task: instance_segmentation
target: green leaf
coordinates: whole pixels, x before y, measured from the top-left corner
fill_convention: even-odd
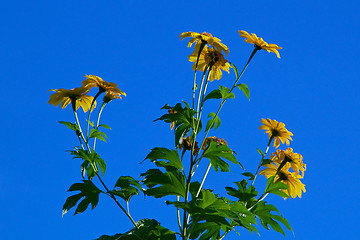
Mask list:
[[[78,206],[75,211],[74,215],[84,212],[88,207],[89,204],[91,204],[93,209],[96,207],[99,199],[99,195],[102,191],[97,188],[92,182],[87,180],[83,180],[83,183],[76,183],[71,186],[68,191],[80,191],[80,193],[73,195],[68,198],[63,206],[62,213],[62,215],[66,214],[69,210],[77,204],[80,199],[84,197],[84,198],[78,205]]]
[[[70,129],[75,131],[79,130],[76,124],[74,124],[70,122],[62,121],[58,121],[59,123],[64,125],[68,127]]]
[[[86,150],[81,149],[77,149],[70,151],[71,155],[74,155],[73,159],[78,158],[85,160],[83,164],[82,162],[81,169],[82,175],[84,178],[86,169],[88,176],[89,180],[91,180],[98,172],[98,168],[95,172],[94,170],[94,166],[101,169],[102,175],[104,175],[106,170],[106,164],[104,160],[99,157],[101,156],[97,154],[93,149],[91,153],[90,153]]]
[[[249,177],[249,180],[252,180],[256,177],[252,174],[254,173],[248,172],[242,173],[243,176]]]
[[[97,129],[91,129],[89,139],[94,138],[98,138],[98,139],[103,141],[106,142],[106,139],[104,138],[107,138],[106,134],[104,132],[100,131]]]
[[[246,204],[248,204],[248,202],[254,202],[256,201],[255,197],[256,195],[257,197],[258,193],[255,189],[255,187],[250,185],[248,186],[247,187],[248,182],[245,180],[243,180],[239,182],[235,182],[235,183],[238,188],[239,189],[235,189],[231,187],[225,187],[225,188],[228,192],[229,195],[234,197],[238,198],[238,200]],[[249,205],[246,205],[246,207],[249,207]]]
[[[111,127],[109,127],[109,126],[105,124],[101,124],[97,127],[103,127],[107,129],[110,129],[111,131]]]
[[[244,95],[246,96],[249,101],[250,101],[250,93],[249,89],[247,85],[243,83],[237,85],[240,90],[243,91]]]
[[[267,181],[267,185],[265,189],[265,193],[272,193],[281,196],[285,198],[288,198],[288,195],[284,192],[280,190],[284,189],[284,190],[289,188],[289,186],[279,181],[279,182],[274,183],[274,180],[275,176],[271,176],[273,177],[269,177]]]
[[[256,148],[256,149],[261,156],[263,157],[264,155],[262,151],[260,149]]]
[[[233,154],[233,152],[228,146],[224,144],[219,146],[214,142],[210,142],[209,146],[205,151],[202,156],[210,160],[210,162],[216,172],[220,169],[220,171],[224,172],[228,172],[229,170],[229,165],[222,159],[225,159],[235,164],[242,166],[236,159],[236,158]]]
[[[229,98],[234,99],[235,97],[234,93],[230,92],[230,89],[227,87],[220,85],[219,88],[219,90],[223,100],[227,99]]]
[[[276,207],[270,204],[266,204],[266,202],[262,201],[259,202],[259,203],[254,206],[251,210],[260,220],[261,223],[264,228],[269,229],[269,225],[271,227],[276,231],[282,233],[284,236],[285,234],[281,226],[278,222],[279,222],[285,225],[285,226],[288,230],[292,230],[287,220],[280,215],[278,209],[277,211]],[[278,215],[272,214],[272,212],[278,213]]]
[[[212,118],[208,120],[205,131],[206,132],[210,129],[214,127],[214,130],[218,128],[220,126],[221,122],[218,116],[213,112],[211,112],[208,116],[209,119],[210,117]],[[215,116],[215,120],[214,118]]]
[[[176,150],[172,150],[165,148],[157,148],[159,147],[152,149],[151,151],[144,160],[148,159],[153,162],[159,167],[175,167],[176,169],[183,170],[183,166],[178,153]],[[168,160],[167,162],[163,161],[158,161],[161,159]]]
[[[139,221],[135,224],[139,227],[137,228],[133,228],[129,231],[123,234],[117,234],[113,236],[104,235],[97,239],[98,240],[176,240],[176,233],[160,225],[156,220],[152,219],[143,219]]]
[[[263,161],[261,165],[264,166],[264,165],[272,163],[273,161],[269,159],[263,159]]]
[[[170,107],[166,105],[161,109],[171,109],[175,111],[175,113],[169,114],[165,114],[159,118],[153,121],[163,120],[167,123],[170,123],[175,122],[175,145],[176,147],[180,145],[182,143],[182,139],[189,133],[191,129],[195,129],[197,125],[197,123],[194,117],[196,113],[196,111],[190,108],[188,104],[185,102],[182,103],[186,106],[182,107],[181,103],[177,103],[174,107]],[[200,121],[199,126],[200,130],[202,126]]]
[[[142,188],[141,184],[136,180],[133,178],[129,176],[121,176],[117,181],[114,187],[114,190],[110,191],[112,193],[120,197],[126,201],[126,202],[130,201],[131,197],[135,195],[138,195]]]
[[[237,80],[239,78],[238,71],[238,70],[235,65],[231,62],[229,62],[232,67],[234,70],[236,77]]]
[[[212,91],[205,96],[204,101],[204,102],[209,99],[218,99],[222,98],[222,97],[221,93],[219,89],[216,89]]]
[[[146,172],[140,175],[144,178],[143,183],[149,188],[145,190],[146,195],[152,196],[156,198],[159,198],[170,195],[185,197],[186,188],[185,185],[185,176],[180,171],[173,167],[166,167],[166,172],[163,172],[158,169],[150,169]]]
[[[86,119],[86,120],[89,124],[91,126],[94,128],[94,123]]]

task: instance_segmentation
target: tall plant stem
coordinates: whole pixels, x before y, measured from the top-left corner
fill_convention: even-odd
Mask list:
[[[262,157],[257,169],[251,184],[252,187],[254,183],[257,176],[259,170],[262,165],[264,159],[267,154],[268,151],[271,143],[274,138],[274,136],[272,135],[269,140],[267,146],[265,153],[262,154]]]
[[[193,171],[194,163],[192,160],[190,163],[190,167],[188,177],[186,181],[186,186],[185,199],[185,203],[187,203],[188,199],[188,195],[190,187],[191,179],[191,172]],[[188,216],[187,211],[184,210],[183,215],[183,223],[182,230],[183,228],[182,235],[183,240],[186,240],[187,238],[187,229],[188,219],[187,221],[189,214]]]
[[[196,89],[196,76],[198,64],[200,55],[201,55],[201,51],[202,51],[206,44],[206,42],[202,42],[200,46],[197,58],[195,65],[194,75],[193,88],[193,98],[192,107],[194,110],[195,104],[195,97],[196,93],[195,95]]]
[[[98,97],[103,91],[99,91],[95,96],[93,99],[92,103],[91,104],[87,120],[87,127],[86,138],[88,142],[89,139],[89,133],[90,117],[91,113],[93,109],[94,105],[95,102]]]
[[[238,76],[229,92],[230,93],[233,91],[237,84],[237,83],[241,77],[244,73],[253,57],[257,51],[261,49],[256,44],[255,47],[250,56],[247,62],[239,76]],[[223,99],[221,102],[219,107],[215,115],[212,119],[212,120],[210,124],[211,127],[215,120],[227,99]],[[202,142],[200,146],[203,146],[210,130],[210,127],[206,132]],[[200,159],[196,166],[192,175],[194,175],[200,163],[201,159]],[[206,174],[207,175],[206,173],[203,178],[203,179],[206,178]],[[211,164],[210,162],[208,168],[209,168]]]
[[[106,104],[107,103],[103,102],[101,108],[100,108],[98,116],[96,125],[95,129],[98,129],[100,121],[100,118],[103,110]],[[95,150],[96,142],[96,136],[94,139],[93,145],[93,149]]]
[[[136,223],[130,215],[125,209],[118,201],[115,196],[111,193],[106,185],[103,181],[99,174],[98,175],[98,170],[96,166],[92,163],[90,163],[93,169],[101,184],[102,184],[106,191],[106,194],[111,197],[125,214],[131,221],[137,229],[138,227],[136,224]],[[79,120],[76,112],[75,105],[74,101],[72,101],[73,110],[76,121],[77,124],[79,129],[80,135],[84,142],[90,154],[91,150],[88,143],[85,138],[83,134]]]

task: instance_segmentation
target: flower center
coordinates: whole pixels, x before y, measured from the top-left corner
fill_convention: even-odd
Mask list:
[[[280,181],[288,180],[287,175],[281,171],[278,172],[279,180]]]
[[[280,135],[279,131],[275,129],[271,129],[272,135],[272,136],[276,137],[280,136]]]

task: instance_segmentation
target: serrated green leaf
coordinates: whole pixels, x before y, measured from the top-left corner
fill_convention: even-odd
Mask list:
[[[204,101],[205,102],[206,100],[213,99],[218,99],[222,98],[222,97],[221,93],[219,89],[216,89],[212,91],[205,96]]]
[[[63,206],[63,215],[67,213],[70,209],[76,205],[80,199],[84,197],[84,199],[79,203],[77,208],[76,209],[74,215],[84,212],[88,207],[89,204],[91,204],[93,209],[96,207],[99,199],[99,195],[102,191],[97,188],[92,182],[87,180],[83,180],[83,183],[76,183],[71,186],[68,191],[70,192],[73,191],[80,191],[80,193],[73,195],[68,198]]]
[[[194,117],[196,113],[196,111],[190,108],[188,104],[187,103],[183,101],[183,102],[185,106],[183,108],[181,104],[182,103],[177,103],[174,107],[170,107],[167,105],[164,106],[163,109],[171,109],[175,112],[171,114],[165,114],[159,118],[153,121],[163,120],[167,123],[170,123],[175,122],[175,146],[177,147],[182,143],[182,139],[189,133],[192,128],[194,131],[197,126],[197,123]],[[201,130],[201,122],[200,120],[199,127]]]
[[[133,178],[129,176],[121,176],[117,181],[114,187],[114,188],[115,189],[110,192],[120,197],[126,201],[127,203],[131,198],[132,196],[137,195],[138,195],[142,188],[141,184],[136,180]]]
[[[106,164],[104,160],[99,157],[101,156],[97,154],[93,149],[91,153],[90,153],[86,150],[81,149],[77,149],[70,151],[74,157],[72,158],[79,158],[84,160],[84,162],[81,166],[81,172],[83,177],[85,177],[85,172],[87,172],[89,180],[90,180],[98,173],[98,169],[96,168],[100,168],[102,175],[104,175],[106,170]],[[94,165],[96,169],[94,171]],[[89,163],[84,163],[86,162],[88,162]]]
[[[153,162],[159,167],[175,167],[176,169],[183,170],[183,166],[178,153],[176,150],[172,150],[165,148],[157,148],[159,147],[152,149],[145,159],[148,159]],[[164,159],[162,160],[168,160],[167,162],[163,161],[158,161],[160,160]]]
[[[222,159],[225,159],[235,164],[242,166],[236,159],[237,158],[233,155],[233,151],[226,145],[219,145],[219,146],[214,142],[210,142],[210,144],[203,154],[202,157],[209,159],[211,164],[217,173],[220,168],[220,171],[224,172],[228,172],[229,170],[229,165]]]
[[[66,126],[70,129],[74,131],[77,131],[78,129],[77,125],[70,122],[63,121],[59,121],[57,122]]]
[[[255,187],[250,185],[248,186],[247,187],[248,182],[245,180],[243,180],[239,182],[235,182],[235,183],[238,188],[239,189],[235,189],[231,187],[225,187],[225,188],[228,192],[229,195],[235,197],[240,201],[247,204],[252,200],[256,200],[254,197],[258,195],[258,193],[255,189]],[[245,206],[248,207],[248,205]]]
[[[249,89],[247,85],[243,83],[237,85],[240,90],[242,91],[249,101],[250,101],[250,93]]]
[[[150,169],[146,172],[140,175],[144,178],[143,183],[149,188],[145,190],[146,195],[152,196],[156,198],[159,198],[170,195],[185,197],[186,188],[185,185],[185,176],[180,171],[173,167],[166,167],[166,172],[163,172],[158,169]]]
[[[210,129],[214,127],[214,130],[218,128],[220,126],[221,122],[218,116],[219,115],[217,115],[213,112],[211,112],[208,116],[208,118],[212,118],[208,120],[205,131],[206,132]]]
[[[270,204],[266,204],[266,202],[262,201],[259,202],[259,203],[254,206],[251,210],[260,220],[261,223],[264,228],[269,229],[269,226],[273,228],[276,231],[281,233],[285,236],[285,233],[280,225],[277,221],[283,223],[288,230],[292,230],[289,224],[286,219],[281,216],[276,208],[276,207]],[[279,215],[272,214],[271,212],[274,212],[279,214]]]

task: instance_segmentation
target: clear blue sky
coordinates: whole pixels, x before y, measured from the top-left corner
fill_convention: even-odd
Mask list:
[[[86,73],[97,75],[110,82],[116,82],[127,95],[123,100],[111,102],[103,115],[103,122],[111,126],[108,144],[98,143],[97,150],[107,162],[108,171],[103,179],[112,186],[120,175],[130,175],[136,178],[153,164],[147,163],[139,165],[151,148],[158,146],[172,147],[173,136],[167,124],[152,121],[165,112],[159,110],[165,103],[174,104],[182,100],[190,101],[193,71],[186,57],[193,51],[186,48],[186,41],[179,42],[179,34],[186,31],[211,32],[230,48],[229,60],[241,68],[254,48],[239,38],[238,30],[246,30],[282,47],[280,60],[274,54],[261,51],[256,54],[242,80],[251,90],[251,102],[240,94],[226,104],[221,114],[222,126],[212,134],[224,138],[237,153],[242,164],[249,170],[255,171],[259,160],[256,148],[264,149],[268,138],[259,128],[261,118],[276,119],[283,122],[294,135],[291,145],[295,151],[302,154],[308,167],[303,181],[307,191],[301,199],[288,199],[272,196],[268,198],[290,222],[297,240],[320,239],[355,239],[360,235],[358,219],[359,207],[359,113],[359,9],[358,1],[277,1],[267,1],[93,1],[3,1],[0,5],[1,30],[0,34],[1,52],[0,65],[2,89],[1,139],[0,208],[0,239],[93,239],[105,234],[113,234],[127,231],[132,225],[109,198],[101,197],[97,209],[72,217],[73,210],[61,218],[61,208],[68,195],[66,191],[72,183],[80,181],[80,160],[72,160],[68,152],[77,142],[72,132],[59,124],[57,120],[74,121],[70,107],[63,110],[47,104],[49,97],[48,89],[79,87]],[[140,196],[131,203],[131,212],[136,220],[147,217],[155,218],[167,227],[176,229],[175,212],[171,206],[166,208],[163,200]],[[220,175],[212,171],[205,187],[223,193],[223,187],[241,179],[241,169],[233,167],[231,172]],[[294,239],[292,232],[287,231],[287,238],[273,231],[261,230],[262,239]],[[234,75],[225,74],[220,83],[230,85]],[[241,231],[242,239],[259,239],[257,235]],[[210,88],[215,88],[219,82],[214,82]],[[264,182],[263,176],[257,181]]]

